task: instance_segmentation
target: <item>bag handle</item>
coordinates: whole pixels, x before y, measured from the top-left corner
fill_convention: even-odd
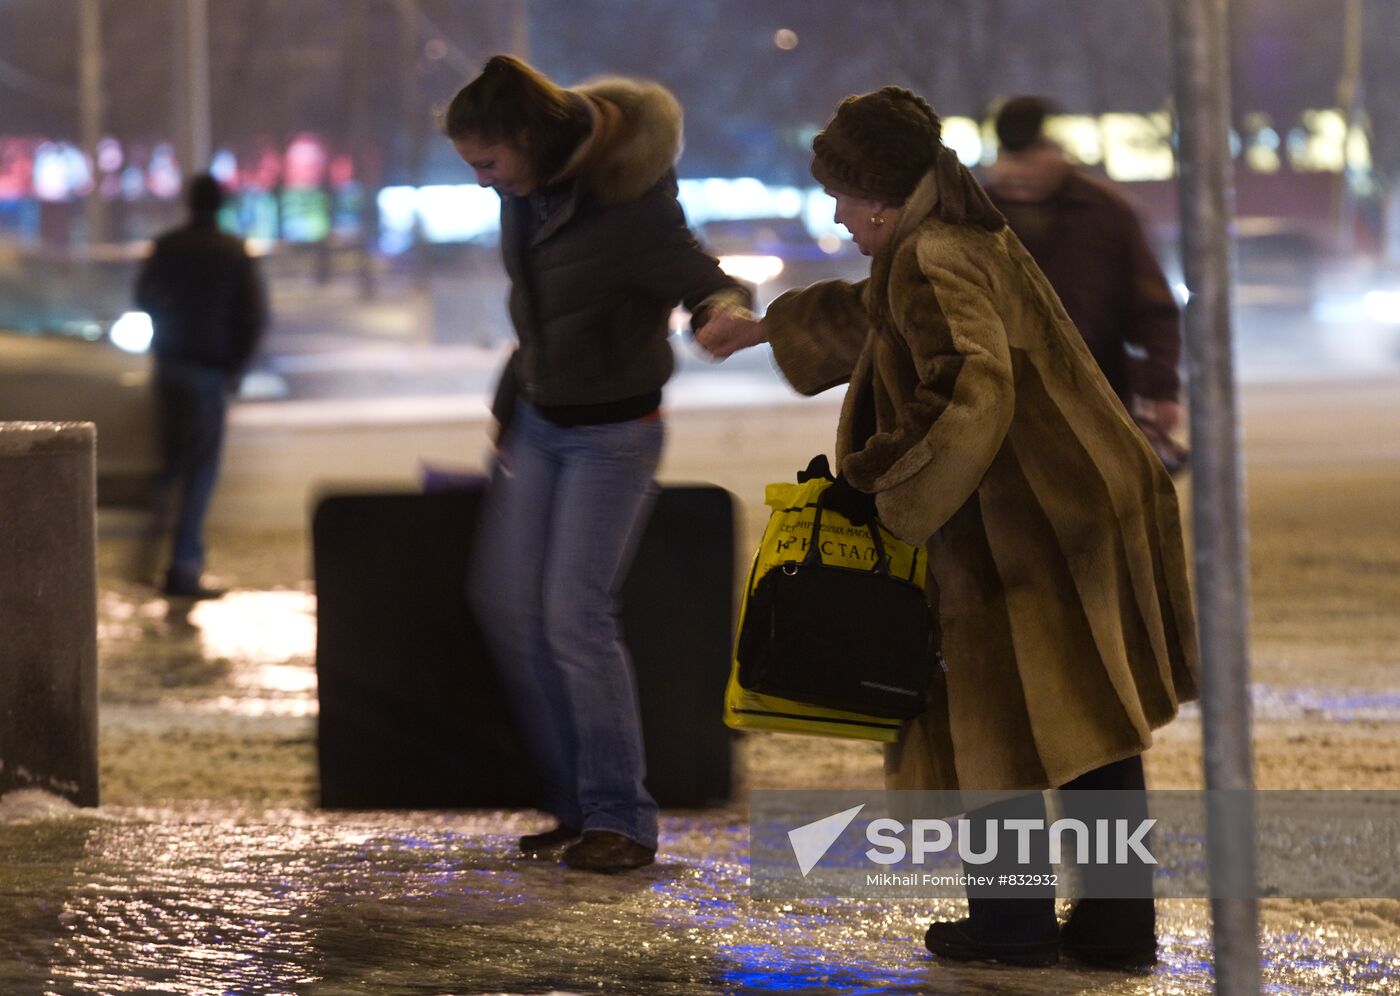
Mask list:
[[[811,459],[806,469],[797,473],[797,484],[803,484],[812,479],[819,478],[830,480],[834,480],[826,453],[819,453]]]
[[[818,566],[822,563],[819,542],[825,490],[818,498],[814,506],[815,511],[809,548],[803,560],[803,566]],[[873,520],[866,525],[878,558],[871,573],[890,576],[890,561],[879,533],[879,526]],[[825,456],[820,457],[824,462]]]

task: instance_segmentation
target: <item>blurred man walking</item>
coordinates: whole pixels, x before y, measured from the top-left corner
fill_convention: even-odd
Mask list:
[[[1181,420],[1179,362],[1181,347],[1179,309],[1134,211],[1118,193],[1074,167],[1058,144],[1044,133],[1044,121],[1055,109],[1045,98],[1023,95],[1006,101],[995,120],[1000,152],[986,179],[986,189],[1010,226],[1044,272],[1116,393],[1139,423],[1170,470],[1186,456],[1170,439]]]
[[[220,231],[216,219],[225,195],[217,180],[206,174],[193,177],[187,186],[188,221],[158,238],[138,277],[135,292],[137,306],[151,315],[154,327],[155,385],[163,466],[154,502],[153,540],[174,533],[162,591],[171,597],[208,598],[223,594],[202,584],[205,554],[204,520],[217,477],[229,396],[236,391],[267,322],[265,292],[255,264],[241,240]]]

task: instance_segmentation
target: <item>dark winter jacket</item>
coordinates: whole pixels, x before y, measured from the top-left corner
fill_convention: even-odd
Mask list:
[[[593,131],[558,181],[529,197],[502,196],[502,252],[511,283],[510,312],[519,340],[497,394],[496,416],[504,421],[514,390],[539,408],[603,406],[658,394],[674,368],[668,334],[670,313],[678,301],[698,312],[723,297],[746,306],[750,295],[701,249],[690,232],[679,204],[673,164],[681,149],[681,109],[669,91],[654,83],[610,78],[573,91],[593,120]]]
[[[220,231],[212,218],[198,218],[159,237],[139,274],[135,294],[137,305],[151,316],[154,326],[153,351],[158,360],[177,360],[214,368],[236,377],[247,367],[267,322],[266,295],[255,264],[241,240]]]
[[[1181,346],[1179,310],[1165,278],[1146,241],[1134,210],[1115,191],[1069,167],[1062,181],[1047,198],[1034,204],[1016,203],[999,196],[997,171],[994,167],[986,187],[994,202],[1048,279],[1111,385],[1130,410],[1133,394],[1151,400],[1178,400],[1180,385],[1178,370]]]

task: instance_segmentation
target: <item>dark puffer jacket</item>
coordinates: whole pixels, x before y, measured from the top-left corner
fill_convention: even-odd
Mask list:
[[[219,230],[213,219],[200,217],[158,238],[138,277],[135,294],[137,305],[151,316],[154,327],[153,353],[160,359],[192,363],[237,375],[244,370],[252,356],[268,319],[265,292],[256,268],[242,241]]]
[[[656,83],[611,78],[574,90],[594,122],[593,131],[561,179],[530,197],[502,197],[502,253],[511,282],[510,313],[520,342],[503,376],[494,411],[504,424],[516,392],[538,407],[607,405],[659,392],[672,373],[674,360],[668,338],[670,312],[678,302],[699,313],[722,299],[747,306],[751,295],[694,241],[679,203],[673,164],[681,149],[681,109],[671,94]]]

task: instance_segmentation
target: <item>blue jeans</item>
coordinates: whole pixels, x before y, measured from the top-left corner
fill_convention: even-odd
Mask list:
[[[180,581],[198,581],[205,562],[204,521],[216,483],[226,421],[229,374],[216,368],[174,360],[157,360],[156,387],[162,448],[163,467],[156,491],[155,527],[162,532],[174,530],[168,577]]]
[[[657,490],[653,477],[664,442],[664,425],[658,417],[608,424],[559,428],[519,400],[486,494],[473,550],[469,593],[541,787],[541,807],[569,826],[616,832],[650,848],[657,844],[657,805],[644,786],[645,762],[635,683],[620,627],[619,595]]]

